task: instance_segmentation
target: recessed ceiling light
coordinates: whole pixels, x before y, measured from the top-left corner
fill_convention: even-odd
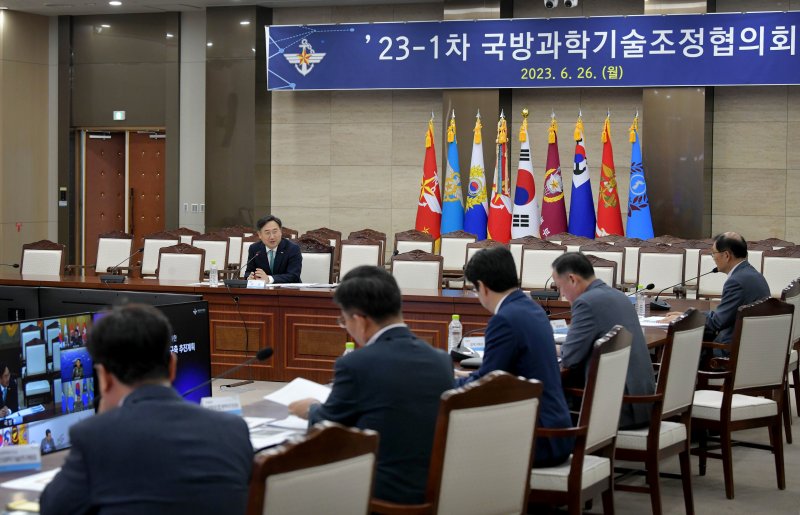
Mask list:
[[[247,26],[245,25],[250,25],[251,22],[248,20],[242,20],[244,21],[240,21],[240,25]]]
[[[104,28],[109,28],[112,27],[108,24],[102,24],[101,27]]]
[[[166,33],[166,38],[172,38],[175,36],[171,33]]]
[[[207,47],[211,47],[213,46],[213,42],[209,42],[211,41],[207,42]]]
[[[122,4],[122,2],[118,0],[113,0],[109,1],[109,3],[110,6],[121,6]]]

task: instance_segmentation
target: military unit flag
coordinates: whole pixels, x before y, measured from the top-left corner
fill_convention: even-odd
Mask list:
[[[558,127],[554,113],[548,131],[548,149],[546,165],[546,172],[544,178],[544,193],[542,211],[541,237],[545,239],[552,235],[567,232],[567,221],[566,208],[564,199],[563,182],[560,166],[560,161],[558,149],[557,131]]]
[[[608,115],[605,120],[602,136],[603,147],[599,195],[598,200],[596,236],[600,237],[613,234],[624,236],[622,224],[617,184],[610,131],[610,120]]]
[[[573,170],[572,189],[569,214],[569,233],[593,239],[595,235],[596,221],[595,213],[584,140],[584,128],[581,116],[579,116],[575,126],[574,137],[576,144]]]
[[[535,195],[536,191],[531,158],[530,143],[528,133],[528,109],[523,109],[522,113],[523,119],[519,134],[520,148],[518,171],[512,215],[511,238],[518,238],[528,236],[540,237],[540,217],[538,205]]]
[[[423,175],[420,190],[415,229],[430,234],[434,239],[437,249],[439,240],[442,214],[441,201],[441,196],[434,143],[433,118],[430,119],[425,141],[425,153],[423,169]]]
[[[512,210],[510,194],[510,181],[508,167],[508,144],[507,123],[502,111],[497,126],[496,153],[496,164],[495,168],[493,192],[491,200],[487,228],[488,238],[507,244],[511,237],[511,226]]]
[[[487,239],[488,208],[482,142],[480,112],[477,112],[473,140],[466,208],[464,226],[465,231],[476,235],[478,241]]]
[[[443,209],[441,227],[442,234],[463,229],[464,217],[464,206],[462,192],[456,133],[455,112],[453,111],[447,131],[447,163],[444,184]]]
[[[638,127],[638,114],[636,115],[630,128],[630,140],[632,144],[631,165],[631,172],[628,205],[628,217],[626,231],[629,238],[649,239],[654,237],[654,234],[643,165]]]

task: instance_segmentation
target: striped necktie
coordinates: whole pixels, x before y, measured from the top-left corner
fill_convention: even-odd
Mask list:
[[[268,252],[268,256],[270,271],[272,272],[273,270],[274,256],[274,250],[272,249],[271,248]]]

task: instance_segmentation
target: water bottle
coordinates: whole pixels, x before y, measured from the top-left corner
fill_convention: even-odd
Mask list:
[[[211,287],[215,287],[219,286],[219,279],[217,266],[216,261],[212,259],[211,262],[209,272],[209,282]]]
[[[636,312],[638,317],[641,318],[645,317],[646,313],[646,297],[644,292],[640,291],[636,293]]]
[[[351,341],[349,341],[345,343],[345,349],[343,355],[342,353],[343,356],[348,354],[354,352],[355,348],[355,343]]]
[[[457,314],[453,314],[452,319],[449,325],[448,352],[454,349],[460,344],[462,337],[462,325],[460,321],[460,316]]]

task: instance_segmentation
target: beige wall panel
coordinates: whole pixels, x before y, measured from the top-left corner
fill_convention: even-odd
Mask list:
[[[329,124],[311,124],[293,123],[291,124],[275,124],[272,128],[272,165],[329,165],[331,161],[331,129]]]
[[[430,119],[431,112],[435,112],[437,117],[442,111],[442,92],[439,90],[407,90],[405,91],[395,91],[391,94],[393,98],[392,105],[391,119],[393,123],[407,122],[410,123],[423,124]],[[463,120],[465,116],[471,120],[474,126],[474,119],[476,111],[469,113],[456,113],[457,120]],[[440,126],[435,119],[435,126],[437,133]],[[425,125],[423,125],[423,135]]]
[[[316,7],[312,8],[285,8],[273,9],[273,24],[278,25],[289,25],[301,23],[306,24],[321,24],[332,23],[331,14],[331,7]]]
[[[0,56],[3,60],[16,61],[39,64],[48,64],[48,41],[49,21],[47,17],[12,11],[4,11],[1,16],[2,24]]]
[[[389,22],[394,21],[394,6],[390,5],[370,5],[369,8],[359,5],[353,6],[335,6],[331,7],[331,21],[334,23],[356,23],[379,22]]]
[[[0,259],[5,263],[20,263],[22,248],[24,244],[33,242],[47,238],[49,227],[49,222],[23,222],[21,229],[18,233],[14,220],[10,222],[0,224],[0,253]],[[3,267],[8,271],[7,267]]]
[[[395,166],[418,166],[421,172],[424,160],[425,142],[425,136],[427,128],[427,120],[414,123],[395,123],[392,127],[392,155],[391,164]],[[441,156],[441,145],[437,145],[437,162]]]
[[[331,123],[336,124],[357,123],[363,126],[368,132],[374,124],[378,124],[391,122],[391,117],[393,101],[391,91],[383,90],[376,91],[337,91],[331,92]]]
[[[727,231],[733,231],[738,232],[744,236],[746,240],[750,241],[772,237],[784,238],[786,227],[786,218],[783,216],[760,216],[738,215],[714,215],[712,219],[712,234],[716,234]]]
[[[387,234],[387,247],[394,249],[394,233],[416,228],[415,227],[417,208],[415,203],[412,207],[406,208],[396,208],[392,209],[392,213],[391,220],[392,224],[390,233]]]
[[[734,12],[757,11],[781,11],[789,9],[788,0],[716,0],[716,12]]]
[[[329,207],[331,202],[331,170],[328,166],[290,165],[272,165],[272,204],[277,211],[284,207],[296,206],[302,198],[302,205],[316,208]]]
[[[787,156],[787,167],[791,169],[800,169],[800,121],[789,122],[787,126],[787,142],[786,146]]]
[[[800,121],[800,86],[788,86],[788,105],[787,109],[788,113],[788,122],[796,121]]]
[[[342,232],[344,238],[351,232],[365,228],[369,228],[381,231],[387,233],[387,240],[392,236],[388,236],[391,226],[391,211],[387,209],[372,209],[340,207],[330,209],[330,227]]]
[[[741,123],[766,122],[785,122],[787,118],[787,86],[766,86],[764,87],[721,87],[715,88],[714,105],[714,123],[737,122]]]
[[[786,230],[785,239],[792,242],[796,243],[800,243],[800,217],[793,216],[786,218]]]
[[[348,165],[358,166],[363,165],[390,165],[392,148],[392,125],[388,123],[372,123],[368,121],[371,117],[367,117],[363,123],[334,124],[330,125],[331,135],[331,164],[339,166]]]
[[[746,206],[746,214],[753,216],[784,216],[786,209],[786,202],[782,192],[787,184],[787,175],[785,170],[731,169],[716,168],[714,173],[713,194],[715,200],[712,210],[712,215],[739,215],[743,213],[743,207]]]
[[[768,125],[749,123],[715,123],[713,141],[714,146],[713,163],[715,169],[732,168],[786,169],[787,163],[786,154],[787,126],[786,122],[773,122]]]
[[[569,9],[563,7],[563,2],[555,9],[546,9],[541,1],[533,0],[531,1],[519,1],[514,3],[514,17],[529,17],[533,18],[552,17],[602,16],[626,14],[630,15],[637,14],[643,14],[643,0],[626,0],[600,1],[582,0],[577,7]]]
[[[785,194],[786,214],[787,217],[800,217],[800,169],[791,169],[786,171],[786,190]]]
[[[272,93],[272,123],[276,125],[283,124],[328,124],[331,120],[331,93],[326,91],[300,92],[283,91]]]
[[[410,206],[414,206],[419,197],[422,174],[422,166],[392,166],[391,189],[391,195],[392,199],[391,208],[407,208]],[[466,175],[463,175],[462,182],[466,181]]]
[[[301,234],[309,230],[321,227],[328,227],[332,228],[330,218],[331,211],[328,207],[322,208],[309,207],[299,201],[292,207],[282,207],[273,209],[273,214],[280,218],[285,226],[298,230]]]
[[[391,166],[331,166],[331,187],[330,204],[332,210],[336,208],[355,207],[382,209],[388,211],[388,200],[391,195]],[[342,228],[334,227],[338,230]]]
[[[443,8],[441,3],[433,3],[431,4],[420,4],[398,5],[394,6],[394,16],[393,21],[401,22],[402,21],[420,21],[439,20],[443,19]]]

